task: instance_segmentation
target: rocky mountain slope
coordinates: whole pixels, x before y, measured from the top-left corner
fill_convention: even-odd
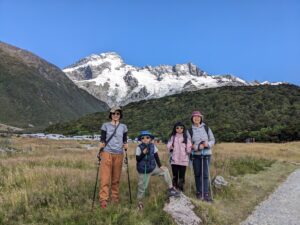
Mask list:
[[[238,86],[259,85],[257,82],[250,83],[231,75],[218,75],[212,76],[202,70],[192,63],[184,64],[178,64],[173,66],[165,65],[153,67],[149,66],[143,67],[137,67],[125,64],[121,57],[117,53],[109,52],[108,53],[94,54],[82,59],[74,64],[69,66],[63,70],[78,86],[111,106],[116,105],[125,105],[132,102],[162,97],[187,91],[193,91],[202,89],[226,86]]]

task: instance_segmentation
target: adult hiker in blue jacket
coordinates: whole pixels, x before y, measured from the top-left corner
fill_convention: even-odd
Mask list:
[[[211,196],[209,193],[209,174],[210,164],[212,152],[212,148],[215,143],[215,139],[213,134],[211,130],[203,121],[203,117],[202,113],[198,111],[194,111],[191,116],[192,126],[189,130],[189,135],[191,136],[192,144],[192,156],[194,172],[196,187],[196,197],[205,201],[211,201]]]
[[[148,186],[149,180],[151,176],[163,176],[166,183],[167,183],[168,187],[167,193],[169,197],[172,196],[178,197],[180,194],[173,186],[172,182],[168,168],[162,165],[159,158],[158,154],[158,150],[156,146],[152,142],[154,136],[148,131],[141,131],[139,137],[138,135],[138,139],[142,143],[138,145],[136,149],[136,156],[138,176],[138,188],[137,199],[139,200],[138,207],[141,211],[143,208],[143,204],[142,199],[144,198],[145,192]]]

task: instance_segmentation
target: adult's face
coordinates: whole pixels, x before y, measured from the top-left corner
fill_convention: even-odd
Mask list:
[[[117,121],[121,120],[120,119],[120,112],[118,111],[113,112],[115,113],[111,113],[112,120]]]
[[[199,116],[193,116],[193,123],[196,124],[200,124],[201,122],[201,117]]]

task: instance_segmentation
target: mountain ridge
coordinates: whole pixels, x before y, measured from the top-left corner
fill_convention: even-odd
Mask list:
[[[1,93],[0,104],[1,108],[0,115],[0,122],[12,126],[23,128],[44,127],[50,124],[77,118],[85,114],[106,110],[108,107],[106,103],[100,101],[75,85],[58,67],[30,52],[0,41],[0,95]]]
[[[115,52],[106,52],[108,53],[95,54],[85,57],[73,64],[63,69],[63,70],[78,87],[82,88],[99,99],[111,106],[118,105],[125,105],[132,102],[157,98],[188,91],[193,91],[208,88],[212,88],[224,86],[245,86],[262,85],[258,82],[248,82],[230,74],[220,75],[210,75],[192,63],[171,65],[149,66],[139,67],[126,64],[119,54]],[[266,83],[271,85],[273,83]],[[275,84],[281,84],[281,82]]]

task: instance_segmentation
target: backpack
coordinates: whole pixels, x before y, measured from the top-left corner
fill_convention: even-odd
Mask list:
[[[207,135],[209,139],[209,127],[205,124],[204,123],[204,128],[207,134]],[[191,128],[189,128],[188,131],[192,139],[193,135],[193,129]]]

